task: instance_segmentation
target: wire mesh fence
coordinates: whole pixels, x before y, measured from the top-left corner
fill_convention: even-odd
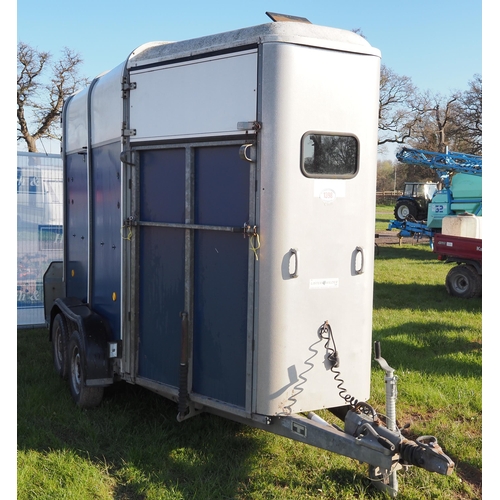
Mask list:
[[[60,155],[36,153],[18,152],[17,157],[17,326],[38,326],[44,324],[43,294],[43,276],[51,261],[63,260],[63,174],[62,159]]]

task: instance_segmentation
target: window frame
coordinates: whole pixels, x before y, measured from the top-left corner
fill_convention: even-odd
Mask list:
[[[360,142],[358,137],[354,134],[330,132],[318,131],[307,131],[301,136],[300,161],[300,168],[303,175],[308,178],[325,179],[351,179],[357,176],[359,171],[360,147]],[[307,138],[312,135],[318,135],[330,137],[342,137],[351,138],[355,140],[356,147],[355,168],[352,173],[316,173],[307,171],[305,164],[306,155],[305,157],[306,142]],[[310,159],[310,156],[306,157]]]

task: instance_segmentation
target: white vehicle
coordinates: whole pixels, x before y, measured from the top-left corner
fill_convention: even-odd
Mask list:
[[[62,166],[62,155],[24,152],[17,152],[17,219],[19,223],[54,225],[62,226],[63,222],[62,217],[63,213],[62,206],[63,189]]]

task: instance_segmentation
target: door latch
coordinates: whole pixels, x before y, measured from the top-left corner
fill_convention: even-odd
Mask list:
[[[255,163],[256,159],[256,148],[254,144],[245,144],[240,147],[239,151],[239,155],[241,159],[246,161],[248,162]]]

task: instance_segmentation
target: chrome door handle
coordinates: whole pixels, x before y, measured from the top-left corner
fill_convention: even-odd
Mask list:
[[[289,270],[290,278],[297,278],[298,276],[298,270],[299,266],[298,257],[298,250],[294,248],[290,249]]]
[[[364,255],[363,248],[358,246],[357,245],[355,252],[354,261],[355,273],[358,275],[363,273],[364,271]]]

